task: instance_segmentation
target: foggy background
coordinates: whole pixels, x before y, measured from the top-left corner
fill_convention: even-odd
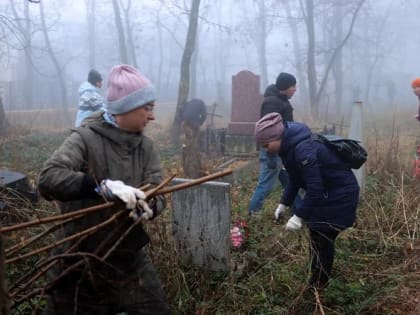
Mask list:
[[[249,70],[261,76],[261,94],[269,83],[274,83],[279,72],[292,72],[298,79],[298,90],[292,102],[298,113],[307,112],[329,120],[347,114],[353,101],[363,101],[365,108],[385,111],[412,106],[414,117],[416,103],[410,87],[411,80],[420,75],[420,18],[420,0],[201,0],[196,45],[190,68],[190,98],[201,98],[208,104],[217,102],[222,113],[229,117],[232,76],[243,70]],[[181,57],[185,46],[191,0],[43,0],[38,4],[15,0],[0,0],[0,86],[5,110],[40,109],[54,108],[75,109],[78,103],[78,86],[86,80],[89,69],[96,68],[104,78],[102,91],[105,96],[108,72],[115,64],[126,63],[134,65],[153,82],[158,92],[157,104],[171,102],[175,108],[179,85]],[[122,54],[119,39],[124,38],[126,54]],[[122,26],[122,34],[118,35],[116,15]],[[311,33],[311,16],[313,16],[313,33]]]

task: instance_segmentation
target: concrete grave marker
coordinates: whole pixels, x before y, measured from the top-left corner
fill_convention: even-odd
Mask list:
[[[210,181],[202,184],[178,191],[172,193],[172,203],[173,233],[179,249],[183,258],[194,265],[203,267],[210,270],[222,270],[226,271],[230,269],[230,231],[231,211],[230,184],[221,182]],[[173,184],[180,184],[191,180],[177,178],[172,181]]]

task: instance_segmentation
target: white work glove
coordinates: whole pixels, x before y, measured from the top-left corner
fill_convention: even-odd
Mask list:
[[[274,213],[275,219],[275,220],[279,220],[281,216],[285,211],[286,210],[286,206],[285,205],[280,203],[276,209]]]
[[[294,231],[298,230],[302,228],[302,219],[299,217],[295,215],[293,215],[288,221],[286,225],[286,230],[293,231]]]
[[[145,201],[146,196],[144,192],[139,189],[125,184],[119,180],[114,180],[106,179],[102,180],[100,185],[101,191],[106,196],[112,199],[112,198],[116,197],[123,201],[126,205],[126,209],[135,209],[137,205],[140,200],[147,204]],[[144,208],[142,203],[141,206]]]

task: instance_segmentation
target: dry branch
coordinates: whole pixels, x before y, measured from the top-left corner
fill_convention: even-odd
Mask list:
[[[24,240],[16,244],[11,247],[6,249],[5,251],[7,258],[15,254],[19,251],[27,247],[31,244],[45,236],[54,231],[61,226],[76,219],[77,219],[77,217],[75,218],[70,218],[62,222],[56,224],[50,227],[39,234],[36,235],[30,238],[31,239]]]
[[[158,185],[152,189],[146,192],[146,199],[148,199],[153,196],[157,195],[156,192],[160,189],[168,184],[176,175],[175,174],[164,180]]]
[[[12,299],[19,293],[24,289],[27,288],[35,282],[36,280],[57,263],[57,256],[52,256],[54,257],[47,258],[37,263],[36,268],[27,273],[14,282],[13,286],[10,289],[10,291],[16,288],[19,288],[10,295]],[[85,239],[89,236],[85,235],[86,236],[82,237],[64,252],[64,254],[70,253],[72,251]],[[34,273],[40,270],[38,273],[25,283],[21,284],[24,281],[34,274]]]
[[[155,194],[151,195],[152,196],[170,193],[176,191],[188,188],[214,179],[226,176],[232,173],[234,171],[231,169],[227,169],[222,171],[192,180],[189,182],[183,183],[165,188],[163,188],[156,192]]]
[[[47,250],[51,249],[71,240],[79,238],[85,235],[89,235],[94,233],[101,228],[113,222],[120,216],[126,212],[126,210],[121,210],[113,215],[108,219],[94,226],[72,235],[50,245],[45,246],[41,248],[30,252],[23,255],[18,256],[14,258],[8,259],[4,263],[9,264],[28,257],[41,253]]]
[[[20,230],[29,227],[41,224],[64,220],[70,218],[91,213],[105,209],[115,206],[116,202],[106,202],[106,203],[95,206],[74,211],[65,214],[53,216],[45,218],[38,219],[31,221],[23,223],[0,228],[0,233],[5,233]],[[219,178],[228,175],[232,173],[231,168],[226,170],[222,171],[199,178],[191,181],[187,183],[183,183],[166,188],[159,189],[158,191],[153,190],[148,196],[150,198],[155,196],[172,192],[191,187],[213,179]]]
[[[116,202],[106,202],[106,203],[95,206],[74,211],[60,215],[53,216],[39,219],[23,223],[0,228],[0,233],[5,233],[20,230],[29,227],[41,224],[64,220],[68,218],[75,217],[77,216],[95,212],[114,206]]]
[[[14,300],[22,290],[32,287],[35,282],[38,279],[57,263],[60,258],[73,256],[82,256],[83,258],[65,269],[62,273],[41,289],[34,289],[30,292],[19,299],[14,301],[13,309],[26,300],[38,294],[43,293],[52,288],[60,279],[85,262],[87,258],[91,257],[103,262],[107,259],[134,227],[135,227],[143,220],[139,219],[132,223],[130,227],[121,234],[121,229],[116,229],[111,233],[101,242],[93,253],[71,253],[83,239],[96,232],[101,228],[113,222],[126,211],[125,209],[116,213],[106,220],[94,226],[46,246],[17,257],[6,260],[5,263],[12,263],[25,258],[38,254],[75,239],[78,240],[63,254],[54,256],[43,260],[37,265],[36,269],[26,274],[15,282],[13,289],[18,288],[10,295]],[[65,220],[51,227],[37,235],[29,239],[19,243],[7,249],[9,257],[19,251],[27,247],[44,236],[60,227],[61,225],[77,219],[87,214],[102,210],[115,206],[116,202],[106,202],[106,203],[91,207],[78,210],[64,214],[35,220],[11,226],[0,228],[0,233],[9,232],[19,230],[36,225]],[[163,181],[157,186],[145,192],[147,199],[151,198],[158,195],[169,193],[194,186],[210,180],[225,176],[231,174],[233,170],[225,170],[184,183],[166,188],[162,188],[166,185],[173,179],[175,175],[168,178]],[[121,235],[106,252],[102,257],[98,256],[101,251],[107,247],[109,242],[116,238],[120,233]],[[152,186],[148,184],[139,188],[145,190]]]

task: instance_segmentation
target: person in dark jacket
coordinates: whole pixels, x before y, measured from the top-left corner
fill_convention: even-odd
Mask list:
[[[259,212],[263,205],[264,200],[269,194],[275,185],[277,177],[285,188],[288,181],[288,175],[283,166],[281,159],[275,154],[269,154],[265,148],[260,147],[259,156],[259,177],[258,182],[250,202],[248,210],[251,217]],[[293,121],[293,108],[289,101],[296,91],[296,78],[291,74],[282,72],[278,76],[275,84],[268,86],[264,94],[264,98],[260,112],[260,118],[267,114],[272,112],[279,113],[285,121]],[[277,209],[278,216],[284,211],[283,207],[279,205]],[[298,196],[297,203],[299,198]]]
[[[151,139],[145,136],[143,132],[147,124],[155,118],[153,112],[155,97],[155,92],[151,82],[136,69],[128,65],[120,65],[112,68],[108,80],[106,112],[100,111],[83,120],[81,127],[75,129],[63,143],[45,163],[38,180],[38,189],[46,199],[59,201],[60,211],[64,213],[101,204],[106,200],[115,200],[115,206],[94,213],[88,214],[61,226],[56,235],[57,239],[62,239],[91,228],[118,214],[111,222],[83,238],[58,249],[53,255],[60,255],[72,246],[71,257],[62,257],[51,272],[45,314],[69,315],[74,314],[116,314],[122,312],[130,314],[170,314],[164,292],[150,259],[142,248],[150,241],[140,222],[155,218],[166,206],[166,199],[160,195],[146,201],[146,193],[137,187],[147,186],[154,187],[162,181],[162,169],[158,153]],[[74,269],[75,262],[79,264],[79,268]],[[128,211],[120,213],[125,207]],[[73,266],[71,272],[65,271]]]
[[[200,137],[200,128],[205,122],[207,115],[206,105],[202,99],[193,99],[186,102],[182,108],[181,115],[181,125],[185,135],[182,146],[182,163],[185,176],[189,178],[197,178],[205,175],[205,172],[203,164],[201,160],[199,139]]]
[[[309,229],[311,248],[311,277],[309,281],[310,286],[321,290],[327,285],[333,265],[335,240],[341,231],[352,226],[355,221],[357,207],[359,199],[359,186],[351,169],[332,151],[323,143],[313,140],[311,136],[311,131],[305,124],[294,122],[284,122],[278,113],[271,113],[264,116],[256,123],[255,132],[257,142],[266,147],[269,152],[278,154],[282,159],[291,178],[281,198],[281,205],[290,206],[300,188],[305,189],[305,195],[299,206],[294,208],[294,213],[285,226],[287,230],[299,230],[304,222]]]
[[[198,129],[202,126],[206,119],[207,115],[206,106],[204,102],[200,99],[193,99],[187,102],[186,102],[182,108],[181,115],[181,121],[184,123],[188,123],[188,124],[196,129]]]

